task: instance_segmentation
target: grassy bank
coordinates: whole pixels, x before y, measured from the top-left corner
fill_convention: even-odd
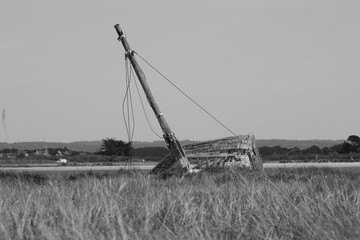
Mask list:
[[[252,172],[241,170],[232,171],[223,169],[215,172],[206,172],[181,178],[172,177],[164,180],[141,173],[120,172],[116,175],[82,175],[63,178],[53,178],[39,175],[0,173],[0,239],[360,239],[360,175],[325,169],[267,170],[266,174],[260,176]]]

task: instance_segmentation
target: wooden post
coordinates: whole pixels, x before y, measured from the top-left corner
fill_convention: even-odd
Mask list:
[[[185,153],[180,144],[171,130],[163,115],[158,106],[147,83],[145,75],[135,59],[134,52],[131,48],[122,30],[118,24],[114,26],[119,37],[118,40],[121,41],[126,53],[127,58],[129,59],[133,67],[141,85],[144,91],[150,105],[158,121],[163,132],[164,139],[168,146],[168,148],[174,151],[172,155],[162,160],[153,170],[154,173],[159,173],[168,170],[168,168],[172,168],[179,159],[180,161],[180,167],[185,169],[186,171],[190,170],[190,164],[187,159]]]

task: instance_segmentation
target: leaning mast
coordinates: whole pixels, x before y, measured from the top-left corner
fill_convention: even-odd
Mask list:
[[[145,74],[140,67],[135,59],[134,52],[130,47],[125,35],[122,30],[118,23],[114,26],[119,37],[118,40],[121,41],[126,53],[125,54],[127,58],[128,58],[143,89],[150,105],[158,121],[163,132],[163,136],[166,143],[168,147],[172,152],[159,163],[152,171],[154,173],[163,173],[172,169],[172,168],[179,167],[186,171],[190,171],[190,164],[183,149],[165,119],[163,114],[160,110],[150,89],[147,83]]]

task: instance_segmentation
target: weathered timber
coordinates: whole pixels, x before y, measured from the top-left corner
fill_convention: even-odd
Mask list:
[[[173,175],[171,174],[179,175],[184,174],[189,171],[187,169],[182,167],[181,161],[184,161],[183,157],[179,155],[176,151],[172,151],[164,158],[152,169],[150,173],[152,174],[161,175]],[[188,161],[187,159],[186,157],[186,161]]]
[[[251,168],[258,170],[262,170],[262,162],[255,144],[255,137],[248,135],[240,135],[238,136],[230,137],[213,140],[187,145],[183,147],[186,154],[190,162],[197,164],[199,168],[207,167],[211,167],[233,165],[237,165],[246,166],[248,161]]]
[[[241,149],[246,150],[252,149],[252,147],[253,137],[249,135],[238,135],[240,136],[236,136],[218,139],[206,141],[198,143],[186,145],[184,146],[184,150],[185,150],[187,154],[201,152],[209,152],[207,153],[220,151],[221,152],[226,152],[230,150],[237,150]]]

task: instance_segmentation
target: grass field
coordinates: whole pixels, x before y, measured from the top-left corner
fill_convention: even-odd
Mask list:
[[[353,172],[314,168],[280,169],[268,169],[262,175],[246,170],[235,170],[223,169],[186,176],[182,178],[174,177],[163,179],[140,172],[120,171],[116,174],[85,174],[58,177],[23,173],[0,172],[0,239],[360,239],[360,175]]]

